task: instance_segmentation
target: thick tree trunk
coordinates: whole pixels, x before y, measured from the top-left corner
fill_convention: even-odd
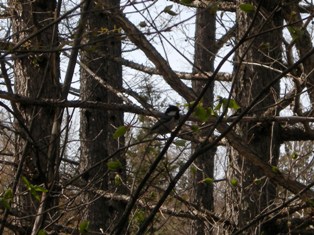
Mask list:
[[[124,205],[117,202],[107,200],[96,195],[92,190],[97,189],[107,190],[120,193],[123,192],[123,186],[115,184],[115,176],[125,179],[125,168],[126,163],[124,157],[119,154],[109,161],[120,161],[122,167],[113,172],[107,170],[107,161],[102,160],[111,155],[120,147],[124,146],[124,138],[122,137],[117,140],[112,139],[115,128],[123,125],[123,112],[106,110],[84,109],[81,112],[81,125],[80,129],[81,143],[81,171],[87,170],[83,177],[91,186],[87,189],[91,191],[85,194],[87,205],[86,219],[90,222],[89,230],[89,234],[98,233],[102,230],[109,233],[124,209]],[[106,59],[104,56],[117,57],[121,57],[121,43],[116,30],[114,22],[104,14],[102,12],[101,8],[98,8],[96,3],[93,3],[88,17],[87,28],[87,34],[85,41],[90,45],[81,53],[81,61],[86,65],[98,76],[113,87],[118,90],[122,87],[122,66],[115,62]],[[81,100],[96,101],[111,103],[122,103],[121,99],[111,92],[107,90],[98,82],[94,79],[83,69],[81,71]],[[108,1],[104,4],[113,7],[119,7],[120,1]],[[98,166],[90,170],[87,169],[98,163]]]
[[[48,188],[53,185],[52,181],[57,180],[58,176],[48,172],[49,170],[48,163],[58,158],[59,154],[59,139],[55,141],[51,142],[51,133],[55,112],[55,108],[45,107],[35,107],[27,105],[18,105],[18,109],[24,121],[16,122],[19,131],[16,133],[29,133],[25,135],[17,135],[16,140],[16,161],[20,164],[24,164],[23,174],[31,183],[36,185],[43,184]],[[30,97],[35,99],[40,98],[47,98],[58,99],[60,96],[59,71],[59,53],[47,53],[44,51],[50,51],[58,46],[58,36],[57,27],[53,26],[38,34],[19,48],[25,52],[22,54],[17,54],[14,65],[15,81],[15,92],[20,95]],[[12,24],[13,32],[13,42],[19,42],[52,22],[55,18],[56,5],[55,1],[30,1],[12,0],[8,2],[13,12]],[[30,193],[21,195],[19,203],[23,212],[30,216],[28,226],[32,223],[32,215],[37,210],[36,205],[38,205]],[[47,206],[49,207],[55,204],[48,194],[47,200],[48,200]],[[19,188],[20,191],[24,191],[22,182]],[[39,51],[42,53],[35,53],[32,51]],[[53,176],[48,180],[48,175]],[[20,161],[25,158],[24,162]],[[31,52],[28,55],[27,51]]]
[[[194,62],[195,66],[192,71],[196,73],[205,72],[212,72],[214,68],[214,59],[216,24],[216,13],[211,13],[211,9],[197,9],[195,40],[195,49]],[[201,155],[196,159],[195,164],[197,167],[194,178],[194,182],[195,192],[193,200],[195,204],[202,208],[210,211],[214,209],[213,184],[201,183],[204,178],[214,178],[214,156],[217,149],[213,149]],[[197,221],[193,225],[194,234],[211,234],[211,228],[210,224],[206,224],[202,221]],[[203,99],[203,103],[204,107],[212,107],[213,97],[214,81]],[[202,81],[193,81],[192,87],[196,94],[200,93],[206,83]],[[197,149],[197,144],[192,147]],[[207,135],[207,132],[202,134]]]
[[[282,52],[281,44],[282,42],[282,34],[281,30],[277,29],[268,33],[259,35],[243,44],[236,53],[234,74],[235,78],[235,91],[234,95],[239,105],[245,109],[253,99],[277,74],[272,68],[280,68]],[[235,176],[239,181],[239,186],[233,196],[234,202],[234,209],[238,215],[238,223],[241,228],[262,211],[271,206],[276,195],[276,188],[254,165],[235,154],[233,157],[234,161]],[[239,133],[249,146],[262,156],[264,161],[273,165],[277,164],[279,153],[280,141],[278,133],[279,129],[278,125],[274,123],[253,124],[243,123],[238,126]],[[277,4],[274,0],[261,1],[262,7],[251,31],[250,35],[257,35],[259,32],[271,29],[282,25],[281,13],[276,11]],[[250,113],[256,116],[262,115],[266,110],[274,105],[279,95],[279,83],[276,83],[268,93],[258,103]],[[247,31],[252,21],[254,13],[248,13],[238,9],[237,14],[237,21],[239,26],[237,30],[237,39],[241,38],[243,34]],[[261,227],[257,226],[249,230],[247,234],[260,234],[267,231],[261,231]],[[274,109],[267,115],[278,115],[277,111]],[[252,62],[256,63],[253,66]],[[262,65],[267,67],[258,66]]]

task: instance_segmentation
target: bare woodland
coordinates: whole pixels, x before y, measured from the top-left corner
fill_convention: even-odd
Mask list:
[[[236,0],[218,1],[196,0],[162,1],[59,0],[55,1],[35,0],[0,0],[0,86],[0,209],[1,213],[0,234],[34,235],[57,234],[227,234],[314,234],[314,93],[313,2],[306,0]],[[180,110],[180,118],[176,128],[164,136],[149,132],[150,128],[161,118],[168,105],[176,105]]]

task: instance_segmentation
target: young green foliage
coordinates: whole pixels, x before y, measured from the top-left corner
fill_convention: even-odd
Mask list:
[[[118,160],[112,160],[107,162],[107,166],[108,170],[114,171],[118,170],[122,168],[122,163]]]
[[[174,16],[179,15],[177,13],[171,10],[173,6],[174,5],[168,5],[170,6],[166,6],[163,11],[165,13],[170,14],[168,15]]]
[[[128,129],[126,126],[121,126],[117,128],[113,135],[114,140],[115,139],[119,139],[117,138],[124,136],[126,133]]]
[[[34,185],[29,182],[26,177],[22,176],[22,180],[24,184],[27,188],[27,189],[31,194],[37,201],[40,201],[40,193],[47,192],[49,191],[43,187],[38,185]]]
[[[243,11],[247,13],[250,13],[255,11],[255,9],[254,5],[247,3],[242,3],[244,4],[240,4],[239,8]]]
[[[13,193],[11,188],[8,188],[2,195],[1,197],[0,195],[0,205],[4,207],[6,209],[10,209],[10,205],[13,197]]]
[[[82,221],[79,225],[79,231],[81,235],[85,235],[88,234],[89,226],[90,222],[86,220]]]

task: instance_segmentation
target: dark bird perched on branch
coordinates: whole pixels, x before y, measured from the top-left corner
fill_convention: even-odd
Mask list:
[[[180,118],[180,111],[178,107],[173,105],[169,105],[169,106],[163,115],[160,119],[160,120],[155,123],[151,129],[151,133],[164,134],[170,133],[177,125]]]

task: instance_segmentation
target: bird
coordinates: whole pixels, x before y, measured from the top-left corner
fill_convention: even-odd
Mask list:
[[[151,129],[151,133],[154,133],[163,135],[171,132],[177,125],[179,121],[180,117],[180,111],[178,107],[173,105],[169,105],[162,117],[161,117],[159,121],[158,121],[153,125]]]

